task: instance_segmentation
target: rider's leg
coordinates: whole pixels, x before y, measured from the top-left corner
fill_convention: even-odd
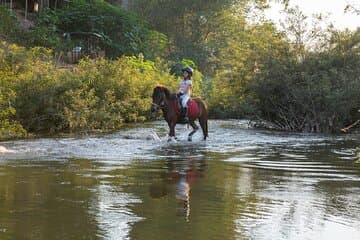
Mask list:
[[[186,107],[184,107],[184,113],[183,114],[184,118],[183,116],[184,121],[187,121],[185,122],[189,121],[188,114],[188,108]]]
[[[180,104],[181,110],[180,108],[181,116],[185,115],[184,114],[184,104],[183,106],[184,98],[183,99],[184,95],[181,95],[179,98]]]
[[[183,95],[182,97],[182,101],[183,111],[184,109],[183,113],[184,119],[185,121],[189,121],[188,114],[188,112],[187,103],[190,98],[190,96],[188,95]]]

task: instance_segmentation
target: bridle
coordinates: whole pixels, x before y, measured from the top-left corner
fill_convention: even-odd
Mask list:
[[[152,103],[152,105],[158,108],[163,109],[167,106],[163,103],[165,102],[161,103],[160,105],[155,103]]]
[[[158,109],[165,109],[166,107],[164,96],[162,96],[160,103],[161,104],[159,104],[152,102],[152,106],[153,106]],[[158,100],[157,98],[156,100]]]

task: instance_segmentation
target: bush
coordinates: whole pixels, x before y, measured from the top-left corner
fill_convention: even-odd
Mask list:
[[[253,103],[260,112],[260,117],[277,124],[281,129],[293,131],[320,132],[337,132],[347,123],[354,121],[352,113],[357,111],[360,106],[360,61],[358,45],[360,43],[359,32],[349,35],[345,39],[339,42],[333,47],[325,51],[316,53],[308,53],[303,61],[297,61],[289,59],[273,59],[269,60],[257,77],[252,86],[251,91],[254,93],[255,99]],[[353,42],[348,47],[344,46],[340,47],[338,46],[347,42]]]
[[[25,130],[31,133],[45,132],[50,133],[67,131],[108,130],[118,129],[125,123],[143,121],[152,118],[150,111],[152,91],[155,85],[160,84],[168,86],[172,89],[176,89],[179,81],[173,76],[165,63],[160,60],[154,61],[146,61],[142,56],[136,57],[128,57],[124,56],[114,61],[103,59],[94,60],[84,59],[73,69],[56,68],[51,50],[39,47],[28,49],[12,44],[12,45],[2,42],[0,46],[0,71],[1,81],[0,104],[1,108],[0,119],[2,125],[0,138],[25,135]]]
[[[25,130],[15,119],[16,111],[14,107],[14,102],[16,97],[16,93],[11,88],[9,80],[8,75],[0,74],[0,139],[5,139],[23,137],[27,134]],[[3,63],[1,60],[2,52],[0,48],[0,63]],[[0,64],[0,69],[4,65]]]

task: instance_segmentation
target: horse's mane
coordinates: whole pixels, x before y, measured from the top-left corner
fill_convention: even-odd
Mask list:
[[[162,85],[157,85],[154,90],[155,92],[155,89],[159,89],[164,92],[164,93],[166,97],[166,98],[171,99],[175,97],[175,94],[170,91],[169,89]]]

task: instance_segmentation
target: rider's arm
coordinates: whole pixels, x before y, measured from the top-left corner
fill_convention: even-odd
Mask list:
[[[186,92],[187,92],[191,93],[192,87],[192,81],[191,80],[187,80],[190,82],[188,82]]]

